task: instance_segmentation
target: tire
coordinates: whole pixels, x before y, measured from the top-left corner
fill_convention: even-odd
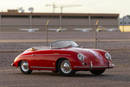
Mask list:
[[[29,63],[26,61],[21,61],[20,64],[20,69],[22,73],[27,74],[31,74],[32,72],[33,71],[29,69]]]
[[[100,75],[104,73],[105,71],[105,69],[101,70],[91,70],[90,72],[95,75]]]
[[[75,73],[76,72],[72,70],[71,65],[69,61],[70,60],[61,60],[58,65],[58,70],[61,75],[74,75]]]

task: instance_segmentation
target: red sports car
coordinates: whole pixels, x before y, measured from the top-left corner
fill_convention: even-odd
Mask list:
[[[111,55],[107,52],[103,50],[97,49],[91,49],[83,48],[79,48],[79,45],[73,41],[56,41],[52,43],[51,42],[50,47],[36,47],[30,48],[26,50],[15,58],[14,63],[13,61],[12,66],[19,67],[20,67],[21,72],[25,74],[29,74],[32,73],[33,70],[50,70],[56,73],[59,73],[65,75],[70,75],[75,74],[76,71],[90,71],[92,74],[97,75],[101,75],[105,70],[109,68],[113,68],[114,64],[112,64],[112,62]]]

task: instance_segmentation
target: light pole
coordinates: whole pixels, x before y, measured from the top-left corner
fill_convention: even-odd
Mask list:
[[[53,12],[52,10],[53,14],[55,12],[55,8],[60,8],[59,21],[59,27],[58,31],[60,32],[62,29],[62,20],[63,12],[63,8],[68,7],[77,7],[82,5],[65,5],[59,6],[55,5],[55,3],[51,4],[47,4],[46,6],[52,6]]]
[[[32,14],[34,10],[33,6],[32,8],[31,6],[28,10],[30,11],[29,22],[30,28],[32,28]]]
[[[46,41],[48,47],[48,28],[49,20],[47,20],[45,26],[46,24]]]
[[[60,19],[60,24],[59,22],[60,26],[59,28],[61,32],[62,28],[62,15],[63,7],[61,5],[60,10],[60,17],[59,15]]]
[[[51,6],[52,6],[52,13],[55,13],[55,9],[56,7],[55,3],[51,4],[46,4],[46,7]]]
[[[99,47],[98,46],[98,37],[96,36],[98,36],[97,32],[97,28],[99,23],[99,20],[96,20],[95,31],[95,48]]]
[[[60,8],[60,9],[59,22],[60,22],[59,25],[59,31],[63,30],[62,29],[62,20],[63,12],[63,8],[72,7],[77,7],[82,5],[64,5],[59,7]],[[57,8],[58,8],[58,7],[54,7]]]

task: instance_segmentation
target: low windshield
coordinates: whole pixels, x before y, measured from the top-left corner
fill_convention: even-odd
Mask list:
[[[52,43],[51,43],[50,47],[53,48],[59,48],[72,47],[78,47],[79,45],[73,41],[56,41]]]

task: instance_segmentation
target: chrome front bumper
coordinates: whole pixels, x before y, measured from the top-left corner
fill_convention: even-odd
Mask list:
[[[112,64],[112,66],[74,66],[74,68],[84,68],[88,69],[101,68],[112,68],[116,65]]]
[[[114,64],[110,63],[106,66],[94,66],[92,63],[92,61],[89,66],[74,66],[75,69],[99,69],[112,68],[115,66]]]

